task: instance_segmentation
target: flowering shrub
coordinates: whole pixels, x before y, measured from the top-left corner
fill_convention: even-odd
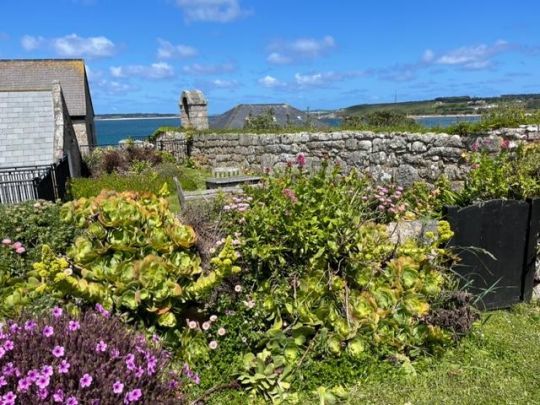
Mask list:
[[[46,243],[58,252],[65,252],[77,231],[71,226],[60,221],[60,204],[43,201],[33,201],[13,206],[0,205],[0,239],[3,243],[0,247],[0,279],[12,277],[23,276],[27,270],[31,268],[31,264],[39,259],[41,255],[41,247]]]
[[[162,349],[157,342],[149,342],[141,335],[129,330],[117,319],[100,308],[101,312],[88,311],[81,318],[68,316],[61,307],[54,307],[50,314],[34,318],[22,317],[9,321],[0,328],[0,404],[60,403],[64,404],[145,403],[175,404],[183,402],[183,396],[180,390],[184,377],[192,379],[196,376],[191,370],[178,373],[171,369],[170,355]]]

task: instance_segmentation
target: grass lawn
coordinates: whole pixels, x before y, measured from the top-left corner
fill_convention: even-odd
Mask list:
[[[530,305],[519,305],[508,311],[497,311],[483,316],[484,324],[472,335],[463,340],[458,347],[444,354],[442,358],[417,364],[418,376],[407,378],[397,376],[379,376],[359,384],[351,390],[349,403],[404,404],[540,404],[540,304]]]

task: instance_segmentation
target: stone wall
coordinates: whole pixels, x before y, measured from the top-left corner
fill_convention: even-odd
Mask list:
[[[511,147],[515,142],[534,140],[540,140],[540,133],[536,127],[494,131],[483,136],[465,136],[429,133],[425,134],[405,133],[375,133],[367,131],[305,132],[286,134],[197,134],[192,136],[190,143],[190,155],[206,163],[211,167],[228,166],[239,167],[258,171],[283,166],[294,160],[299,153],[304,153],[308,165],[315,167],[319,166],[322,159],[328,158],[346,168],[356,167],[370,172],[380,179],[394,180],[403,184],[408,184],[418,179],[434,180],[444,173],[452,182],[460,182],[468,169],[462,155],[471,149],[475,143],[485,150],[495,152],[499,150],[503,140],[509,140]],[[180,133],[165,133],[162,139],[183,139],[184,135]]]

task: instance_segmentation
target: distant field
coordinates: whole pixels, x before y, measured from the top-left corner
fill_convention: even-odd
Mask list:
[[[496,105],[498,106],[511,103],[521,105],[527,110],[535,110],[540,109],[540,94],[524,94],[522,95],[505,95],[498,97],[478,98],[474,98],[466,96],[462,97],[443,97],[432,100],[427,100],[392,103],[368,104],[355,105],[346,108],[341,111],[341,115],[361,115],[376,111],[383,111],[387,110],[398,111],[408,115],[440,115],[463,114],[477,114],[482,112],[482,107]]]

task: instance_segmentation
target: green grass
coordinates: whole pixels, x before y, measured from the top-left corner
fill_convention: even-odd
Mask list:
[[[523,404],[540,403],[540,305],[519,305],[509,311],[498,311],[483,316],[484,323],[475,333],[463,340],[458,347],[445,353],[440,359],[428,359],[416,365],[418,372],[417,377],[407,378],[397,375],[379,376],[359,384],[351,390],[349,403],[404,404]]]
[[[457,347],[451,348],[440,357],[425,358],[415,363],[416,376],[407,376],[399,369],[387,363],[381,363],[375,367],[368,366],[369,374],[353,386],[348,386],[349,398],[341,403],[356,404],[520,404],[540,404],[540,304],[521,304],[510,310],[487,313],[482,316],[482,324],[478,326],[472,334],[462,340]],[[211,398],[209,404],[241,404],[250,403],[248,398],[240,391],[222,391]],[[319,398],[312,392],[300,392],[300,404],[319,404]],[[344,369],[342,373],[350,373]]]

